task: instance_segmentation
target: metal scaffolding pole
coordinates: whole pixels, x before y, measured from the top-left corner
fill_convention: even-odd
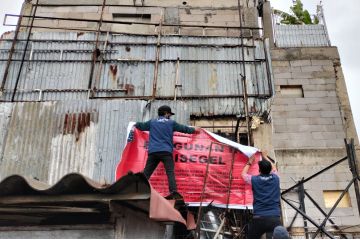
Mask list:
[[[13,95],[12,93],[11,102],[13,102],[14,101],[17,89],[20,79],[23,66],[26,55],[26,54],[28,47],[31,34],[34,22],[37,10],[37,8],[39,0],[37,0],[36,3],[34,10],[32,19],[31,20],[30,28],[29,28],[27,37],[25,47],[23,53],[21,62],[16,80]]]

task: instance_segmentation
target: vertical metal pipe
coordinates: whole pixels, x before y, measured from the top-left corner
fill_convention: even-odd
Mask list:
[[[245,114],[247,130],[248,145],[250,145],[250,135],[251,131],[249,119],[248,97],[247,88],[245,62],[245,58],[244,43],[243,39],[244,37],[243,33],[242,16],[240,0],[238,0],[239,22],[240,20],[240,37],[242,48],[241,46],[242,54],[242,73],[241,78],[243,86],[244,95],[244,99],[243,99],[245,107]]]
[[[207,161],[206,170],[204,178],[203,186],[202,191],[200,198],[200,204],[198,212],[197,224],[196,222],[197,229],[196,233],[198,238],[200,238],[200,230],[201,230],[200,226],[202,211],[202,204],[204,196],[207,179],[208,175],[209,167],[209,162],[211,161]],[[213,143],[214,142],[211,142],[208,157],[208,159],[210,159]]]
[[[299,186],[298,191],[300,206],[301,210],[306,214],[305,202],[304,199],[305,199],[304,186],[302,182],[301,184]],[[307,220],[303,215],[303,222],[304,226],[305,238],[308,239],[309,237],[307,222]],[[302,181],[305,179],[303,177]]]
[[[15,46],[17,41],[18,35],[20,28],[23,17],[22,16],[24,15],[20,15],[18,21],[16,28],[15,33],[10,50],[8,59],[6,65],[5,70],[2,81],[1,88],[0,90],[3,91],[5,87],[6,82],[9,70],[12,59],[13,54],[15,49]]]
[[[179,57],[177,58],[176,71],[175,81],[174,92],[174,101],[178,100],[177,99],[177,93],[179,85],[178,83],[179,77],[179,66],[180,62]]]
[[[156,95],[157,85],[158,75],[159,61],[160,57],[161,39],[162,24],[163,18],[163,13],[162,13],[159,26],[158,33],[157,43],[156,54],[155,64],[154,71],[153,85],[152,98],[155,99]]]
[[[357,163],[355,150],[354,145],[354,139],[350,139],[350,144],[347,144],[347,149],[350,167],[350,170],[352,174],[353,178],[355,178],[354,186],[357,203],[358,211],[360,216],[360,192],[358,183],[359,181],[359,176]]]
[[[95,92],[99,84],[102,70],[104,57],[106,53],[107,45],[108,44],[109,32],[107,32],[106,39],[103,48],[103,56],[100,61],[99,68],[97,71],[97,72],[94,85],[91,92],[93,98],[95,96]]]
[[[102,8],[100,17],[97,30],[96,32],[96,36],[95,47],[93,51],[92,58],[90,73],[89,79],[88,88],[90,91],[92,88],[93,78],[95,66],[97,59],[99,51],[98,47],[99,43],[99,39],[101,31],[102,24],[103,18],[104,9],[106,4],[106,0],[103,0]],[[91,95],[93,96],[93,92]]]
[[[11,101],[13,102],[15,98],[16,93],[20,78],[22,70],[23,65],[25,60],[27,50],[29,43],[30,38],[33,26],[36,14],[39,0],[37,0],[36,3],[33,14],[30,26],[27,37],[25,47],[23,53],[21,62],[18,74],[16,80],[13,95],[12,93]]]

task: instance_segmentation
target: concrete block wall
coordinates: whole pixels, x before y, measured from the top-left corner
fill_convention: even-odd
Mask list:
[[[318,148],[343,148],[344,144],[343,140],[346,135],[344,129],[339,103],[336,91],[336,75],[334,67],[334,60],[338,59],[338,55],[330,48],[327,56],[316,54],[311,54],[300,59],[296,56],[290,57],[293,52],[291,48],[288,50],[272,50],[272,64],[275,82],[275,89],[276,93],[272,107],[273,127],[273,142],[275,149],[295,149]],[[303,91],[303,97],[294,97],[281,94],[281,87],[294,85],[301,86]]]
[[[276,48],[271,51],[272,66],[274,77],[275,95],[271,109],[272,122],[273,126],[272,135],[275,156],[277,160],[281,179],[281,188],[284,190],[292,186],[302,178],[306,178],[328,166],[338,160],[346,156],[344,138],[354,138],[358,149],[358,139],[353,120],[347,94],[344,78],[342,74],[339,55],[336,47],[317,47],[315,48]],[[340,191],[345,189],[348,183],[352,178],[347,161],[340,165],[320,175],[304,185],[306,190],[326,213],[330,210],[325,208],[323,190],[333,190]],[[347,208],[337,208],[332,216],[337,226],[352,226],[360,223],[360,221],[354,187],[351,187],[349,191],[352,206]],[[306,213],[319,224],[325,218],[309,199],[305,198]],[[283,201],[283,216],[285,226],[289,225],[296,212]],[[289,86],[301,86],[303,96],[282,94],[281,89]],[[303,227],[303,218],[299,215],[294,223],[293,227]],[[286,197],[298,202],[298,194],[290,193]],[[310,222],[310,229],[314,227]],[[358,151],[356,156],[360,156]]]
[[[196,25],[204,25],[209,26],[209,29],[200,27],[193,28],[185,27],[164,27],[163,34],[197,35],[214,36],[239,36],[240,32],[238,28],[225,28],[228,27],[239,27],[239,13],[237,0],[206,1],[200,0],[172,0],[168,1],[154,0],[139,0],[135,1],[131,0],[124,1],[116,0],[107,0],[106,4],[112,6],[106,6],[103,15],[103,20],[114,21],[141,22],[158,24],[162,18],[163,24]],[[90,19],[99,20],[101,16],[102,4],[103,0],[83,1],[55,0],[42,0],[37,9],[37,16],[65,18],[69,18]],[[52,27],[50,28],[37,28],[33,31],[65,31],[60,28],[71,28],[80,29],[77,31],[96,30],[99,25],[95,22],[89,22],[57,20],[45,20],[35,19],[34,26]],[[111,24],[103,23],[101,30],[122,33],[156,34],[158,30],[154,25],[122,24]],[[240,4],[242,5],[243,26],[250,27],[258,27],[258,13],[253,1],[248,1],[242,0]],[[23,8],[24,15],[31,15],[34,9],[33,5],[34,1],[32,1]],[[245,30],[243,34],[259,36],[259,32]],[[135,14],[140,16],[118,17],[114,16],[114,14]],[[151,18],[141,18],[141,14],[149,14]],[[222,28],[211,29],[211,26],[226,26]],[[22,24],[29,24],[27,17]]]

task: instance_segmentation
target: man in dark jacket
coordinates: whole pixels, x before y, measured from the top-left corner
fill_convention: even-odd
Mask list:
[[[252,176],[247,173],[255,158],[250,158],[246,164],[242,172],[242,177],[247,183],[252,185],[253,197],[253,219],[249,226],[248,238],[253,239],[259,239],[265,232],[267,238],[272,238],[273,231],[276,226],[281,225],[280,218],[280,181],[275,166],[267,156],[265,150],[262,154],[262,160],[258,162],[260,174],[256,176]]]
[[[161,161],[164,165],[166,172],[168,180],[170,194],[165,198],[170,199],[182,199],[182,196],[177,192],[177,188],[174,171],[173,148],[173,132],[175,131],[190,134],[197,132],[195,128],[189,127],[179,124],[175,121],[169,118],[174,114],[169,106],[164,105],[158,108],[158,118],[150,120],[146,122],[137,122],[135,125],[136,128],[142,131],[149,131],[149,135],[148,158],[143,172],[147,179],[149,179],[156,168]]]

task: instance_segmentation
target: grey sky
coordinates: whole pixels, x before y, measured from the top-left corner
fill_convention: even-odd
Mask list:
[[[351,105],[354,118],[358,133],[360,130],[360,107],[356,104],[360,104],[360,94],[358,93],[360,86],[360,57],[360,31],[358,31],[358,27],[360,24],[360,15],[357,13],[360,8],[360,0],[348,0],[344,1],[332,0],[325,0],[323,2],[326,21],[332,45],[338,47],[341,58],[343,70],[345,77]],[[1,0],[0,7],[0,33],[14,29],[13,27],[7,27],[1,26],[5,13],[19,14],[23,0]],[[292,0],[271,0],[271,5],[275,8],[289,12],[289,10]],[[319,0],[302,0],[304,4],[304,7],[310,11],[310,13],[315,13],[316,6],[319,2]],[[16,18],[10,18],[12,19],[11,23],[16,23]]]

